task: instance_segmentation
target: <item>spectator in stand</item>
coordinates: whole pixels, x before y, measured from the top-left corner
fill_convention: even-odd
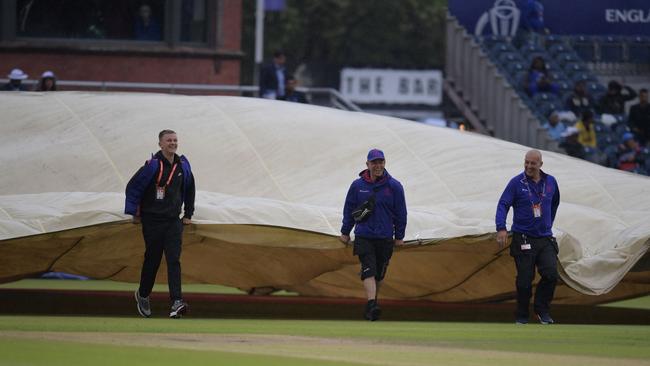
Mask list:
[[[57,91],[56,78],[52,71],[45,71],[42,75],[39,83],[37,89],[37,91]]]
[[[269,99],[281,99],[285,94],[285,85],[287,77],[286,68],[285,69],[286,57],[282,51],[276,51],[273,56],[273,61],[270,63],[262,67],[260,77],[260,96]]]
[[[12,70],[8,76],[9,82],[3,86],[0,90],[5,91],[25,91],[27,90],[23,84],[22,85],[22,80],[26,79],[29,76],[20,69],[17,68]]]
[[[522,13],[518,37],[521,41],[530,43],[535,45],[539,45],[541,37],[539,35],[544,34],[548,34],[549,30],[545,27],[544,18],[544,8],[542,3],[537,0],[523,0]]]
[[[596,133],[594,127],[593,112],[587,110],[582,113],[582,118],[577,122],[575,126],[579,133],[578,140],[584,147],[595,149],[597,146],[597,142]]]
[[[608,89],[606,94],[600,99],[597,111],[601,114],[607,114],[620,115],[624,114],[625,108],[625,102],[635,99],[637,94],[633,89],[628,86],[623,86],[615,80],[613,80],[608,83]],[[626,93],[622,93],[622,89],[625,89]]]
[[[308,103],[305,93],[301,92],[296,89],[298,83],[294,76],[290,75],[287,78],[285,86],[285,95],[277,99],[293,102],[304,103]]]
[[[562,140],[563,134],[566,130],[566,126],[562,123],[561,124],[558,112],[553,111],[549,117],[548,122],[543,125],[544,128],[547,129],[549,138],[553,140],[558,142]]]
[[[639,162],[640,158],[641,150],[638,143],[634,138],[634,135],[630,132],[626,132],[622,138],[622,143],[618,149],[618,169],[631,172],[640,172],[640,166]]]
[[[146,4],[140,5],[139,11],[134,24],[134,35],[136,40],[153,41],[158,41],[162,40],[161,27],[152,15],[152,10],[150,6]]]
[[[568,155],[574,157],[582,159],[586,159],[586,155],[584,147],[579,143],[578,139],[579,131],[574,127],[568,127],[562,136],[563,136],[564,140],[558,145],[565,150]]]
[[[559,86],[555,83],[552,82],[548,75],[548,71],[544,60],[541,56],[537,56],[532,60],[527,77],[527,89],[528,93],[531,97],[540,92],[549,92],[557,95],[559,91]]]
[[[632,106],[629,113],[628,124],[636,135],[639,142],[645,146],[650,142],[650,103],[648,103],[648,90],[644,88],[639,91],[639,103]]]
[[[572,95],[568,97],[565,103],[565,109],[573,112],[577,116],[581,116],[583,111],[592,109],[595,107],[593,99],[587,92],[586,83],[583,79],[575,83],[574,89]]]

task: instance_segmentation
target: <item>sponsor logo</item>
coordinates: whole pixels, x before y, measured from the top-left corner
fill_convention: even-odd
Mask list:
[[[605,9],[605,18],[606,22],[611,23],[650,23],[650,9],[645,10],[643,9]]]
[[[479,36],[483,34],[485,29],[489,26],[492,34],[503,36],[514,36],[518,30],[520,15],[520,11],[513,0],[496,0],[492,8],[485,12],[479,19],[475,28],[475,35]]]

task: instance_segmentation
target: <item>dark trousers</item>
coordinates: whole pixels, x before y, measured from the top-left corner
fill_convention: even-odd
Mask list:
[[[549,312],[551,303],[558,278],[557,263],[558,245],[553,237],[532,238],[520,233],[513,233],[512,243],[510,247],[510,253],[513,257],[515,261],[517,272],[516,282],[517,298],[517,317],[527,318],[529,315],[529,309],[530,299],[532,295],[532,285],[535,275],[535,266],[541,278],[535,291],[534,308],[535,313],[540,314],[544,314]],[[532,247],[529,249],[522,249],[522,245],[529,245]]]
[[[361,271],[360,275],[362,280],[375,276],[376,281],[380,282],[384,279],[390,259],[393,253],[394,242],[393,238],[387,239],[364,238],[356,236],[354,243],[353,254],[358,256],[361,264]]]
[[[177,218],[163,219],[142,217],[142,230],[145,243],[145,252],[143,265],[141,273],[140,286],[139,291],[141,296],[146,297],[151,293],[161,261],[163,252],[164,252],[167,264],[169,293],[172,301],[182,299],[181,284],[181,267],[180,262],[183,225],[181,220]]]

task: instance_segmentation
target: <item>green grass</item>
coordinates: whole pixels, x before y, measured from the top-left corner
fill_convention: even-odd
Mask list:
[[[60,290],[106,291],[133,291],[138,285],[134,283],[130,283],[105,280],[70,280],[48,279],[23,279],[18,281],[8,283],[0,284],[0,288],[15,289],[37,289]],[[218,285],[208,284],[183,284],[183,291],[187,293],[237,294],[245,294],[245,292],[236,288]],[[154,292],[168,292],[168,287],[164,284],[156,284],[153,289]],[[283,291],[279,291],[272,294],[282,296],[295,296],[295,293]]]
[[[135,365],[142,366],[191,365],[195,366],[206,365],[263,365],[276,366],[313,365],[321,366],[348,365],[357,365],[359,364],[276,356],[270,355],[250,355],[230,352],[208,351],[131,346],[127,347],[107,345],[87,344],[57,341],[27,340],[8,339],[0,342],[0,365],[14,366],[29,365],[63,366],[78,365]]]
[[[194,319],[189,318],[178,321],[158,319],[92,317],[59,317],[1,316],[0,321],[0,331],[33,331],[157,333],[222,334],[253,334],[307,336],[379,341],[393,344],[398,343],[462,348],[480,350],[495,350],[549,354],[625,358],[650,359],[650,326],[553,325],[545,326],[534,324],[519,326],[511,324],[458,323],[389,322],[337,321]]]

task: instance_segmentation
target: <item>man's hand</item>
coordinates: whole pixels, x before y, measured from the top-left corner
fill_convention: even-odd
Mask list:
[[[343,244],[348,245],[350,242],[350,236],[348,235],[341,234],[339,238],[339,239]]]
[[[186,217],[182,218],[182,222],[184,225],[188,225],[192,223],[190,218],[184,218]]]
[[[132,221],[133,224],[140,224],[141,222],[141,217],[139,216],[133,216]]]
[[[507,234],[508,235],[506,230],[501,230],[497,232],[497,239],[498,247],[499,249],[503,249],[505,246],[507,238]]]
[[[395,239],[394,241],[394,245],[397,246],[403,246],[405,245],[404,240],[399,239]]]

